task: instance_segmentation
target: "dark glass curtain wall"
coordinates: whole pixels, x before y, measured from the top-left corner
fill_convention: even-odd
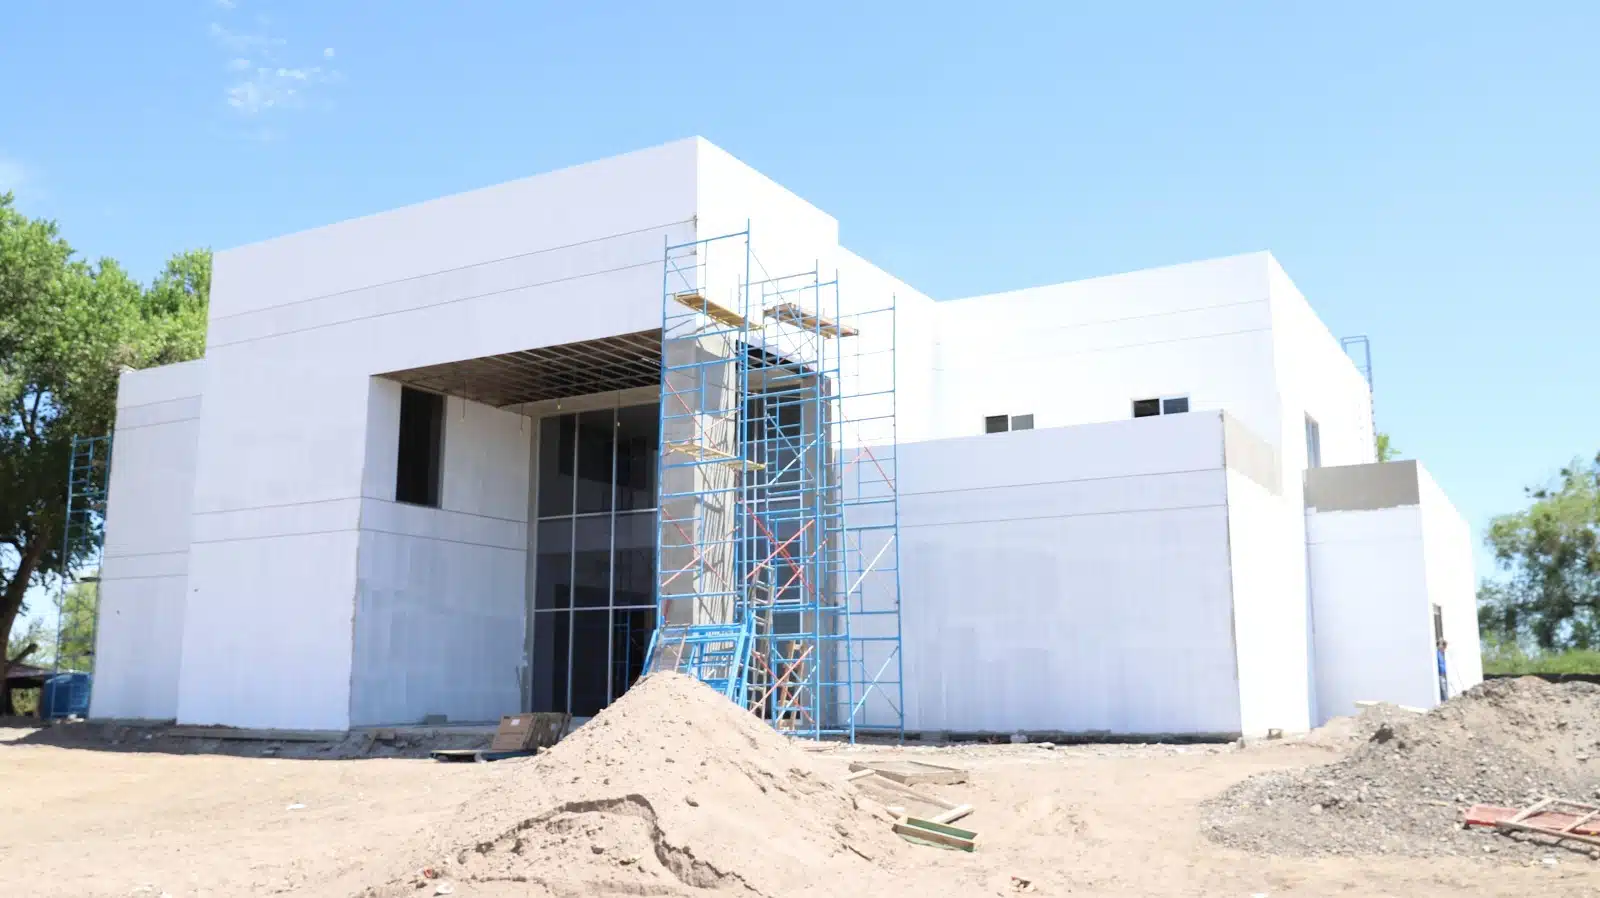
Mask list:
[[[641,673],[646,647],[655,623],[654,595],[659,411],[653,404],[557,415],[541,419],[539,437],[532,675],[533,711],[569,711],[576,716],[592,716],[628,689]]]

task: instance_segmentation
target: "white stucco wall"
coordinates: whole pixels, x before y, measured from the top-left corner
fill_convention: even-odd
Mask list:
[[[210,413],[201,420],[186,628],[209,638],[186,641],[177,715],[182,722],[341,729],[349,724],[359,545],[361,527],[369,437],[369,379],[374,374],[658,327],[662,247],[692,235],[698,141],[680,142],[216,254],[205,395]],[[366,563],[388,558],[388,572],[365,567],[358,573],[368,583],[394,583],[409,564],[409,553],[378,551]],[[481,601],[468,583],[448,601]]]
[[[1257,253],[939,303],[937,378],[939,400],[934,432],[942,437],[982,433],[985,415],[1034,414],[1036,428],[1131,419],[1133,399],[1188,394],[1191,412],[1227,410],[1254,432],[1275,442],[1282,427],[1274,375],[1267,255]]]
[[[176,716],[190,534],[190,512],[204,370],[202,360],[159,368],[125,372],[120,378],[99,599],[99,618],[96,633],[96,683],[91,695],[91,717],[162,720]]]
[[[1229,530],[1220,416],[1198,414],[922,442],[901,447],[901,523],[907,729],[987,731],[1238,732],[1240,711],[1233,650],[1228,544]]]
[[[1237,651],[1242,734],[1258,738],[1274,728],[1287,732],[1305,731],[1310,725],[1310,691],[1305,552],[1297,519],[1301,517],[1300,504],[1270,490],[1234,469],[1227,472],[1228,534],[1233,582],[1234,639]]]
[[[353,641],[351,726],[415,723],[437,713],[453,721],[485,722],[521,710],[526,590],[528,463],[534,423],[523,416],[452,397],[445,402],[440,508],[431,508],[394,502],[394,474],[400,398],[400,384],[374,377],[372,384],[373,419],[386,422],[374,430],[370,487],[363,497]]]
[[[1268,268],[1271,301],[1276,387],[1284,407],[1282,448],[1285,470],[1304,470],[1307,466],[1305,418],[1308,414],[1319,423],[1322,466],[1361,465],[1377,461],[1372,414],[1371,393],[1364,377],[1282,268],[1270,254],[1261,254]]]

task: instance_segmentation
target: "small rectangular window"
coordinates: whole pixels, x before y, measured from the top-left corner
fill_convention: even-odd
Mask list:
[[[444,406],[444,396],[402,386],[399,428],[399,440],[395,495],[396,501],[433,507],[439,507]]]
[[[1189,397],[1185,395],[1133,400],[1133,417],[1137,418],[1185,413],[1189,411]]]
[[[1010,423],[1011,430],[1015,431],[1024,430],[1031,430],[1034,426],[1034,417],[1032,414],[1012,416]]]
[[[1320,437],[1320,428],[1318,422],[1309,415],[1305,415],[1305,431],[1307,458],[1307,468],[1321,468]]]
[[[985,416],[985,434],[1002,433],[1007,432],[1009,423],[1009,416],[1005,415]]]

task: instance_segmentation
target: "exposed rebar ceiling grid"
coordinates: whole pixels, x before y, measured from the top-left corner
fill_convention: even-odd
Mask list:
[[[446,363],[388,373],[383,376],[417,388],[459,397],[500,408],[546,400],[658,385],[661,378],[661,331],[653,330]]]

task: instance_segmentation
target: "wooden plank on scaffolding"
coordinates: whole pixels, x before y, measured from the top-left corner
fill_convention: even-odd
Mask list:
[[[795,303],[783,303],[764,310],[764,317],[775,319],[782,323],[789,324],[806,331],[818,333],[824,337],[833,338],[855,337],[860,333],[856,328],[840,325],[827,318],[808,313]]]
[[[747,329],[751,327],[750,322],[742,315],[707,299],[697,291],[687,291],[673,294],[672,299],[685,307],[704,314],[720,323],[734,328]]]
[[[665,445],[669,452],[678,452],[692,456],[698,461],[705,461],[741,467],[746,470],[765,470],[764,464],[744,459],[726,452],[694,442],[678,441],[667,441]]]

